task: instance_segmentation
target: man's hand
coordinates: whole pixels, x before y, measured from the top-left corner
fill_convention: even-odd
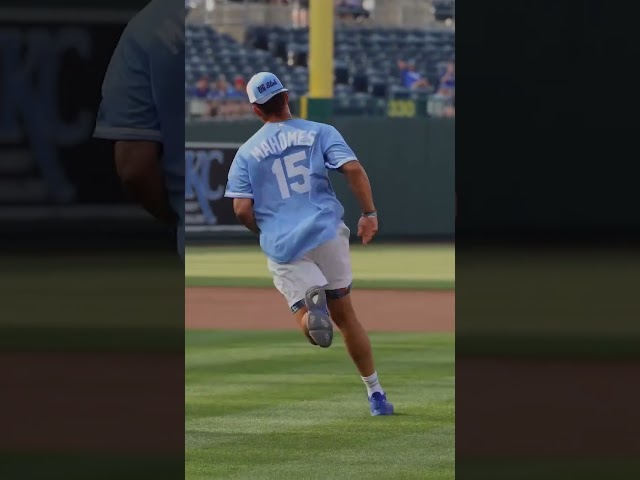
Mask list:
[[[361,216],[361,217],[358,223],[358,228],[357,235],[362,238],[362,243],[366,245],[371,242],[371,241],[376,234],[378,230],[378,221],[377,217],[369,216]]]
[[[357,161],[351,161],[341,166],[339,171],[344,174],[350,187],[357,199],[362,212],[369,213],[372,215],[363,215],[358,222],[358,236],[362,238],[363,244],[368,244],[374,237],[378,230],[378,222],[377,217],[373,214],[376,210],[373,200],[370,183],[367,175],[361,164]]]

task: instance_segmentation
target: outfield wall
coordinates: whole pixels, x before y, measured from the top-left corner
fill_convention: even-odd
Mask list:
[[[454,234],[455,196],[455,123],[453,119],[415,118],[400,119],[343,117],[334,119],[332,123],[343,135],[367,170],[373,187],[380,218],[380,239],[452,239]],[[229,225],[227,229],[221,224],[230,223],[229,216],[230,203],[220,197],[220,188],[226,181],[229,155],[261,126],[256,121],[221,123],[189,123],[186,127],[187,146],[209,149],[197,152],[187,149],[187,169],[199,168],[190,178],[195,182],[203,175],[202,162],[206,161],[216,166],[206,168],[206,174],[214,176],[208,189],[215,203],[211,209],[216,218],[208,223],[219,223],[206,228],[188,230],[188,239],[202,238],[209,239],[219,238],[221,234],[236,235],[241,232]],[[332,173],[333,185],[346,210],[345,221],[352,226],[356,224],[360,211],[346,183],[339,173]],[[187,179],[187,194],[196,209],[198,208],[198,188],[191,188]],[[202,161],[196,163],[196,157],[201,157]]]

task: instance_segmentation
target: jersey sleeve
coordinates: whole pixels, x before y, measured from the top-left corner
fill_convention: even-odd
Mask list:
[[[149,59],[147,54],[128,29],[125,29],[110,61],[102,86],[102,99],[97,118],[94,137],[115,140],[144,140],[162,142],[159,119],[152,94]]]
[[[245,158],[238,152],[235,157],[230,168],[225,194],[225,197],[234,198],[253,198],[253,193],[250,181],[247,162]]]
[[[323,154],[326,168],[334,170],[351,161],[357,161],[356,155],[348,145],[340,133],[332,126],[328,125],[323,132]]]

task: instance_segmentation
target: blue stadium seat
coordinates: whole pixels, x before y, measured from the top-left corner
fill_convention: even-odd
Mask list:
[[[369,89],[369,93],[374,97],[379,98],[385,98],[388,92],[388,88],[387,83],[385,79],[381,77],[374,77],[370,79]]]
[[[334,95],[337,96],[347,96],[352,94],[352,90],[350,85],[348,84],[335,84],[334,87]]]
[[[391,86],[390,87],[390,97],[394,99],[409,99],[411,94],[410,90],[403,86],[399,85],[393,85]]]
[[[335,61],[334,65],[335,83],[338,84],[349,84],[349,67],[347,62],[339,61]]]
[[[269,47],[268,51],[270,52],[273,57],[280,58],[286,61],[288,54],[288,48],[287,41],[283,39],[277,38],[269,40]]]
[[[361,26],[337,27],[335,34],[334,55],[336,109],[351,113],[384,111],[385,96],[396,98],[410,98],[418,95],[403,88],[397,65],[399,59],[413,59],[420,73],[432,83],[437,83],[440,75],[437,64],[455,57],[455,33],[452,29],[436,28],[415,28],[411,29]],[[290,87],[292,96],[306,94],[308,82],[308,29],[272,26],[250,26],[246,30],[242,44],[227,34],[220,34],[210,27],[190,24],[186,28],[185,46],[187,55],[185,74],[187,84],[195,82],[202,73],[207,73],[214,78],[220,73],[230,76],[241,74],[247,79],[257,71],[266,70],[274,71]]]
[[[308,63],[308,46],[302,45],[291,45],[288,47],[287,58],[287,63],[291,66],[306,66]]]
[[[351,80],[351,85],[354,92],[362,92],[360,93],[368,92],[369,85],[369,81],[368,77],[365,73],[357,72],[352,75]]]

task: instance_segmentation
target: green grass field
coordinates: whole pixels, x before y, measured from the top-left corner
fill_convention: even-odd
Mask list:
[[[186,479],[245,479],[249,480],[290,479],[454,479],[454,334],[371,334],[382,383],[399,413],[392,417],[370,417],[365,390],[339,338],[326,350],[310,347],[297,332],[252,332],[186,331],[186,384],[185,389]]]
[[[453,245],[427,245],[373,245],[365,247],[354,244],[351,250],[354,285],[360,288],[420,289],[453,289],[455,284],[455,253]],[[189,247],[186,253],[185,282],[186,286],[218,286],[273,287],[272,279],[266,265],[266,259],[258,246],[245,246],[241,247]]]

